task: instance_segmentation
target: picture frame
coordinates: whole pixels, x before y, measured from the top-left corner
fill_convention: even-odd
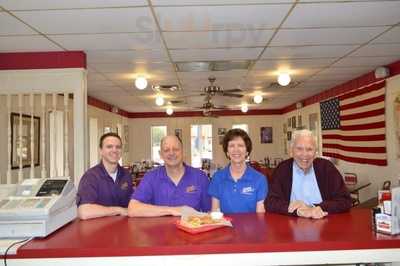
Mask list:
[[[19,169],[19,163],[21,156],[22,158],[22,167],[26,168],[31,166],[32,159],[35,167],[40,165],[40,117],[35,116],[33,117],[34,129],[34,158],[31,158],[31,128],[32,116],[23,114],[21,115],[17,113],[10,113],[11,129],[11,152],[10,157],[11,165],[11,169]],[[22,141],[20,144],[19,126],[22,117]]]
[[[297,127],[296,124],[296,116],[293,116],[291,119],[291,127],[295,129]]]
[[[123,148],[124,152],[129,152],[129,127],[128,125],[124,125],[123,130],[123,141],[124,139]]]
[[[227,129],[225,128],[218,128],[218,134],[219,136],[223,136],[227,133]]]
[[[263,144],[267,143],[271,143],[273,142],[272,135],[272,127],[261,127],[260,130],[260,142]]]
[[[177,137],[182,141],[183,141],[182,138],[182,129],[175,129],[175,136]]]
[[[291,141],[292,137],[292,133],[293,132],[289,131],[287,133],[287,141]]]

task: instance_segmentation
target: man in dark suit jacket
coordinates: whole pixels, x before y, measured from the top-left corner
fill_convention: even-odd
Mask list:
[[[316,141],[311,131],[307,130],[294,131],[291,147],[293,158],[284,161],[275,169],[272,177],[272,181],[268,196],[265,202],[265,206],[267,211],[290,215],[319,219],[324,217],[329,213],[336,213],[348,211],[352,205],[351,197],[344,183],[342,176],[336,168],[330,161],[320,158],[316,158]]]

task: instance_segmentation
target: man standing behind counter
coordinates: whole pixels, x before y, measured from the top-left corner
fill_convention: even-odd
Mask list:
[[[317,219],[322,218],[329,213],[337,213],[346,211],[351,208],[352,202],[350,195],[345,186],[342,176],[336,168],[330,161],[320,158],[316,158],[316,141],[311,131],[307,130],[294,131],[291,148],[293,158],[284,161],[274,170],[269,194],[265,203],[267,211],[304,217]]]
[[[131,217],[146,217],[170,215],[177,216],[181,215],[183,207],[190,207],[203,212],[209,211],[211,206],[211,200],[207,193],[209,184],[206,174],[200,170],[189,166],[183,163],[183,146],[181,140],[175,136],[166,136],[161,140],[160,151],[160,157],[164,160],[164,165],[146,173],[132,197],[128,209],[128,215]]]
[[[127,208],[132,191],[132,179],[130,173],[119,165],[118,161],[120,160],[122,151],[122,143],[118,134],[110,132],[101,136],[99,146],[100,148],[101,162],[87,171],[82,177],[80,181],[77,195],[78,215],[80,219],[88,219],[106,216],[122,215],[127,216]]]

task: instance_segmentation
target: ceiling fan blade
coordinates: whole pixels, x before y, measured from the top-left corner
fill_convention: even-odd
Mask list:
[[[245,95],[239,94],[237,94],[224,92],[220,95],[225,96],[239,98],[241,98]]]
[[[234,89],[223,90],[223,92],[229,92],[227,93],[238,92],[243,92],[243,90],[238,88],[234,88]]]

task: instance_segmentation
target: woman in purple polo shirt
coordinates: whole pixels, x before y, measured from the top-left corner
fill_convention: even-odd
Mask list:
[[[224,213],[263,212],[266,212],[263,203],[268,191],[267,186],[267,178],[247,164],[246,161],[252,150],[252,143],[247,133],[241,129],[231,129],[226,134],[223,140],[223,150],[230,162],[225,168],[218,171],[213,175],[208,192],[212,199],[212,210],[216,211],[220,210]]]

